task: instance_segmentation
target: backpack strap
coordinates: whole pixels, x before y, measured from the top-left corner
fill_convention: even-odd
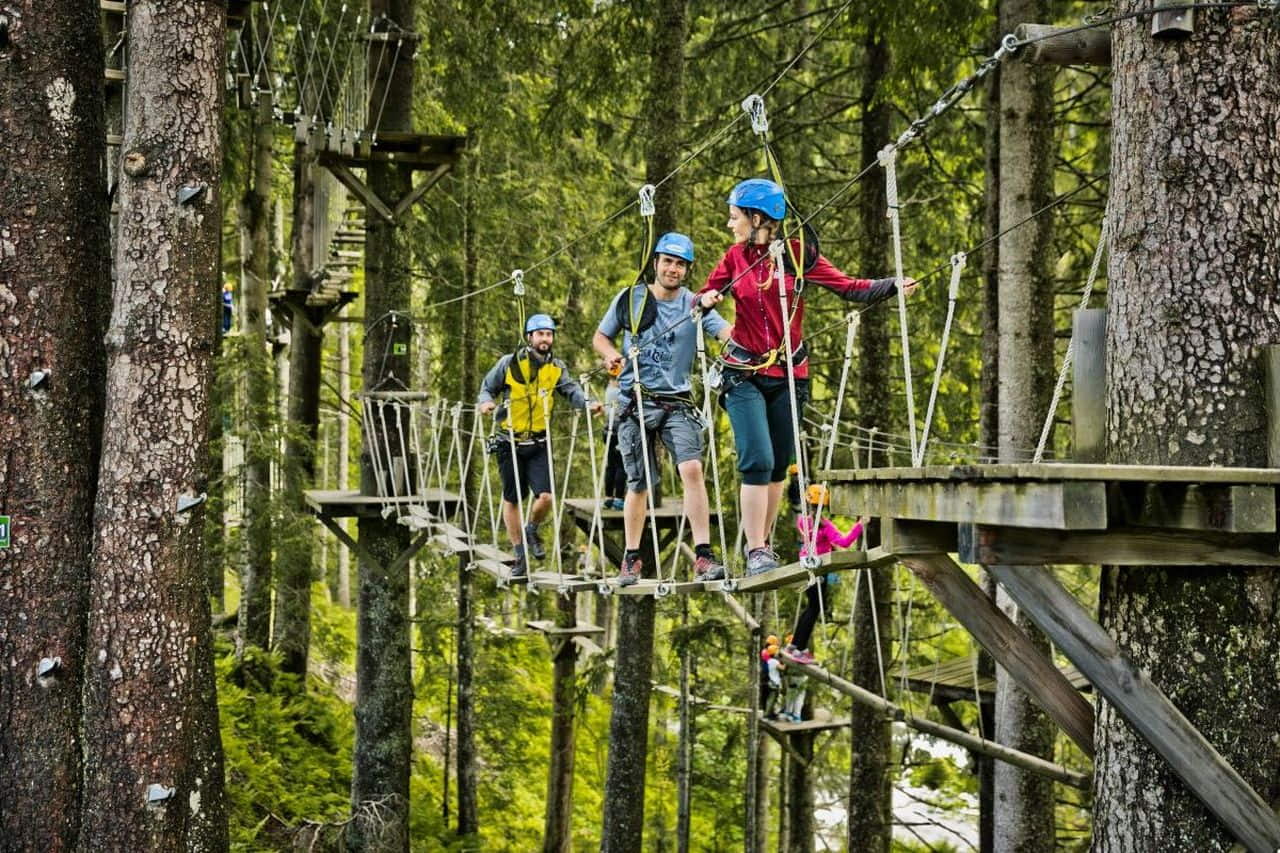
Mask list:
[[[648,285],[641,280],[635,285],[629,286],[620,293],[615,303],[615,321],[623,331],[630,331],[633,337],[637,337],[657,322],[658,311],[656,301],[649,292]],[[638,301],[640,314],[637,324],[635,315]],[[642,287],[641,297],[637,300],[635,290]]]

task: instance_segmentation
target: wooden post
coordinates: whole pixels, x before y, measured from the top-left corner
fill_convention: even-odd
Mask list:
[[[1073,351],[1072,404],[1073,460],[1080,462],[1105,462],[1106,395],[1105,343],[1106,325],[1106,309],[1082,309],[1074,312],[1072,345]]]
[[[1280,818],[1158,688],[1147,675],[1123,655],[1113,639],[1048,571],[1011,570],[1002,566],[991,566],[988,570],[1074,665],[1167,762],[1172,770],[1208,808],[1250,851],[1270,853],[1280,848]]]
[[[1261,356],[1264,364],[1265,383],[1265,402],[1268,424],[1267,460],[1270,467],[1280,467],[1280,345],[1269,345],[1262,348]]]
[[[1109,27],[1070,31],[1065,28],[1039,24],[1023,24],[1016,27],[1015,34],[1019,41],[1035,40],[1024,48],[1021,57],[1031,63],[1065,66],[1080,65],[1109,66],[1111,62],[1111,36]]]
[[[1094,713],[1092,708],[1056,667],[1035,648],[1024,634],[964,572],[948,555],[939,554],[905,557],[902,561],[926,586],[1027,693],[1033,701],[1047,712],[1088,757],[1092,758],[1095,752],[1093,736]]]

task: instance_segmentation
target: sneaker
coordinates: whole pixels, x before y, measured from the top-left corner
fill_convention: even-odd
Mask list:
[[[747,556],[746,575],[753,576],[778,568],[779,564],[776,553],[766,546],[750,550]]]
[[[545,549],[539,535],[538,525],[530,523],[525,525],[524,531],[529,553],[536,559],[543,559],[546,555]]]
[[[726,570],[724,564],[714,557],[698,556],[694,562],[694,568],[696,579],[700,581],[715,581],[724,579]]]
[[[815,662],[815,658],[809,650],[801,650],[797,649],[793,646],[788,646],[784,651],[787,656],[795,663],[810,665]]]
[[[619,586],[629,586],[638,582],[641,576],[643,565],[642,560],[637,556],[624,556],[617,580]]]
[[[606,509],[621,511],[625,508],[625,504],[623,499],[614,497],[606,499],[604,503]]]

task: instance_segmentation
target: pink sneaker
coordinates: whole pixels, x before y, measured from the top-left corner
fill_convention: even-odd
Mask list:
[[[815,659],[812,653],[808,650],[796,650],[789,647],[787,654],[793,662],[801,664],[810,665],[814,663]]]

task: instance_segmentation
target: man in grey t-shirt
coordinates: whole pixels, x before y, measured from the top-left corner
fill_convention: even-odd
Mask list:
[[[695,544],[695,574],[699,580],[723,579],[725,569],[710,545],[709,507],[702,465],[702,421],[692,401],[691,371],[696,350],[697,321],[707,336],[728,340],[732,327],[713,309],[694,322],[689,319],[695,303],[694,295],[682,285],[695,256],[692,241],[684,235],[672,231],[659,238],[654,251],[654,284],[639,283],[617,294],[593,337],[593,346],[611,369],[621,368],[620,387],[627,402],[617,433],[628,483],[624,507],[625,551],[618,582],[627,586],[639,580],[642,570],[639,549],[643,531],[647,489],[658,477],[654,454],[657,439],[663,441],[675,461],[683,485],[684,509]],[[641,417],[636,401],[633,349],[638,350],[639,379],[644,410]],[[645,466],[640,421],[648,433],[649,464]],[[620,333],[624,341],[621,353],[614,344]]]

